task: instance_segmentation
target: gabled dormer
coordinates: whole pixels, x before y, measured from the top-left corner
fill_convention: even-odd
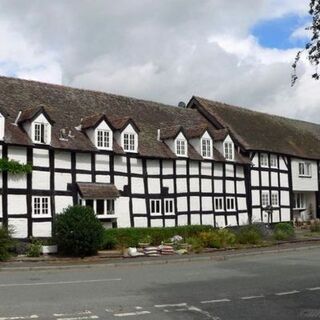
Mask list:
[[[27,133],[32,141],[36,144],[50,144],[52,136],[52,128],[54,121],[50,117],[46,111],[44,106],[38,106],[40,107],[26,109],[20,112],[16,120],[16,124],[21,125]]]
[[[213,135],[214,142],[214,146],[223,156],[227,161],[234,161],[235,159],[235,146],[233,141],[227,129],[221,129],[217,130],[214,130]]]
[[[180,126],[172,126],[174,127],[161,128],[159,134],[159,139],[167,144],[168,146],[175,155],[179,157],[188,157],[188,141],[185,133],[182,127]]]
[[[138,153],[139,143],[139,134],[140,130],[136,124],[132,119],[128,117],[123,117],[125,118],[112,119],[111,122],[115,130],[115,138],[117,142],[122,148],[125,152],[130,153]]]
[[[234,161],[235,159],[235,148],[233,140],[231,139],[230,135],[227,135],[227,136],[223,142],[223,154],[224,158],[228,161]]]
[[[186,133],[189,141],[190,143],[201,156],[206,159],[212,159],[213,157],[213,137],[206,125],[202,125],[204,126],[197,126],[190,128],[186,129]]]
[[[107,118],[104,114],[97,114],[92,116],[88,117],[82,119],[81,124],[81,130],[85,132],[90,140],[95,146],[97,148],[101,150],[113,150],[113,128],[111,124]]]

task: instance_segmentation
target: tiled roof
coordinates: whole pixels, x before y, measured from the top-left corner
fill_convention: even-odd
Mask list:
[[[99,183],[90,183],[78,182],[77,184],[78,190],[82,198],[87,199],[101,199],[116,198],[120,196],[120,194],[118,190],[115,185],[111,184]]]
[[[229,130],[233,138],[246,150],[256,150],[274,152],[303,158],[316,159],[320,159],[320,125],[308,122],[281,117],[234,106],[212,101],[198,97],[193,97],[188,104],[194,109],[198,109],[202,114],[206,114],[212,121],[213,123]]]
[[[170,158],[177,158],[164,141],[157,141],[157,129],[170,127],[197,128],[206,125],[212,133],[216,129],[198,110],[175,107],[154,102],[94,91],[78,89],[63,86],[5,77],[0,77],[0,109],[6,116],[6,141],[17,145],[28,145],[32,143],[22,128],[11,125],[15,120],[20,110],[24,113],[23,119],[28,118],[34,114],[36,108],[41,106],[53,122],[51,144],[54,148],[84,151],[90,151],[97,150],[83,130],[74,129],[83,121],[86,126],[91,125],[102,115],[106,116],[112,126],[117,130],[121,130],[130,121],[139,131],[139,155],[143,157]],[[66,140],[59,138],[61,130],[67,128],[71,131],[71,137]],[[114,143],[114,153],[124,154],[122,148]],[[190,152],[193,158],[202,158],[195,150]]]

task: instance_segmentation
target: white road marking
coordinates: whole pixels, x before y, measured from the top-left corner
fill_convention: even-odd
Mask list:
[[[247,296],[239,298],[242,300],[249,300],[253,299],[264,298],[264,295],[257,295],[255,296]]]
[[[107,282],[116,281],[120,281],[123,279],[119,278],[113,278],[115,279],[110,278],[112,279],[103,279],[83,280],[68,281],[48,282],[28,283],[14,283],[4,284],[0,284],[0,287],[10,287],[29,286],[36,286],[55,285],[74,284],[90,283]]]
[[[88,310],[84,310],[86,311],[82,311],[74,313],[56,313],[52,315],[55,317],[71,316],[80,315],[87,315],[92,314],[92,312]]]
[[[201,301],[200,303],[204,304],[215,303],[227,302],[231,302],[231,300],[226,298],[224,299],[213,300]]]
[[[190,306],[188,309],[188,311],[194,311],[199,313],[205,316],[209,319],[214,320],[220,320],[220,317],[217,317],[213,316],[208,312],[194,306]]]
[[[98,319],[99,317],[95,315],[90,315],[92,316],[88,316],[72,317],[73,316],[69,317],[57,318],[57,320],[81,320],[94,319]]]
[[[16,320],[31,319],[37,319],[40,317],[37,315],[33,315],[29,316],[20,316],[4,317],[0,317],[0,320]]]
[[[320,290],[320,287],[314,287],[312,288],[307,288],[307,290],[311,291],[315,291]]]
[[[135,316],[149,314],[152,312],[146,311],[137,311],[135,312],[127,313],[123,313],[113,314],[113,316],[118,317],[122,317]]]
[[[95,315],[91,315],[93,316],[87,316],[73,317],[63,318],[65,317],[61,318],[57,318],[57,320],[81,320],[94,319],[98,319],[99,317]]]
[[[300,293],[300,291],[294,290],[293,291],[283,292],[275,293],[275,295],[279,296],[290,295],[298,293]]]
[[[187,306],[187,303],[181,303],[177,304],[168,304],[158,305],[154,305],[154,307],[158,308],[173,307],[180,307]]]

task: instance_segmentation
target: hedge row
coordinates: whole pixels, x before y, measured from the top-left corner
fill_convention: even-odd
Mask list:
[[[170,227],[162,228],[128,228],[110,229],[106,229],[104,233],[103,249],[112,249],[116,247],[137,247],[139,243],[144,242],[148,239],[151,245],[159,245],[163,241],[167,241],[174,236],[178,235],[184,238],[184,239],[198,236],[202,232],[214,230],[214,227],[205,225],[193,225],[191,226]]]

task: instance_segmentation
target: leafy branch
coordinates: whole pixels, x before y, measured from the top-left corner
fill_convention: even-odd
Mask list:
[[[306,44],[304,49],[299,51],[296,56],[293,64],[292,65],[293,71],[291,81],[292,87],[296,82],[298,78],[296,72],[297,66],[303,52],[306,51],[307,53],[307,59],[309,60],[310,64],[314,66],[315,71],[312,75],[312,79],[319,80],[320,78],[320,74],[318,70],[318,67],[320,63],[320,0],[310,0],[309,9],[309,13],[312,18],[312,22],[310,26],[305,29],[310,30],[312,34],[311,38]]]
[[[0,159],[0,172],[7,172],[13,174],[13,175],[17,175],[31,173],[32,171],[32,165],[28,164],[22,164],[17,161],[13,160],[3,159],[4,158]]]

